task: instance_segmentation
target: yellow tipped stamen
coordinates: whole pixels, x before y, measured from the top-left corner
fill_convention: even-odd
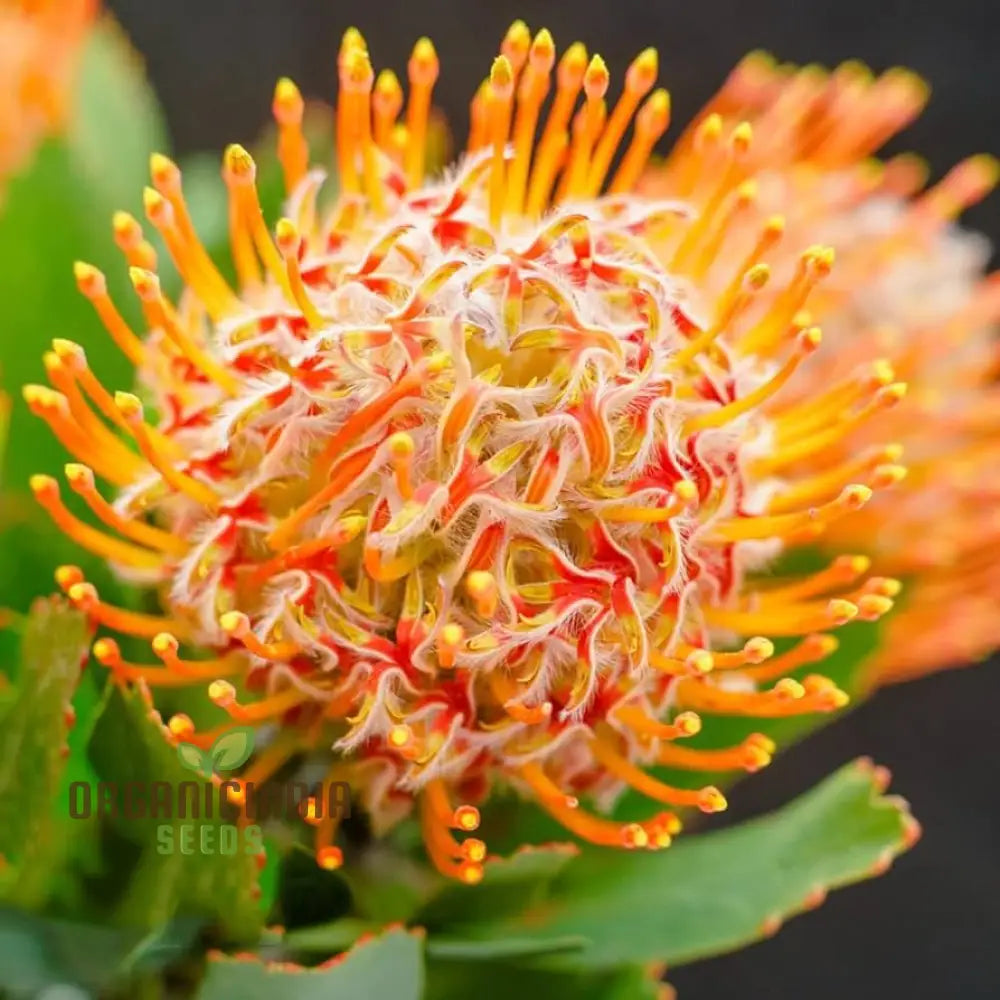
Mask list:
[[[236,692],[234,686],[226,680],[215,680],[208,686],[207,693],[210,700],[219,707],[226,708],[236,700]]]
[[[874,413],[897,405],[905,396],[908,386],[904,383],[894,383],[879,390],[868,404],[858,410],[842,415],[831,425],[786,443],[782,443],[768,456],[758,461],[757,470],[763,475],[775,472],[807,457],[813,459],[837,445],[852,431],[866,422]]]
[[[747,667],[741,673],[758,684],[780,679],[804,666],[819,662],[835,652],[839,644],[835,636],[824,634],[812,634],[804,637],[800,642],[784,653],[758,665]]]
[[[766,631],[775,636],[796,636],[844,624],[858,616],[858,606],[847,599],[834,598],[827,601],[782,605],[750,610],[715,608],[705,609],[706,624],[744,634]]]
[[[701,730],[701,720],[694,712],[681,713],[670,722],[662,722],[647,715],[645,711],[637,707],[627,706],[618,708],[615,713],[616,719],[630,729],[637,735],[659,740],[670,741],[695,735]]]
[[[816,246],[808,249],[802,255],[797,273],[786,289],[777,296],[765,316],[756,326],[741,337],[739,343],[739,351],[745,354],[764,353],[777,337],[781,336],[798,312],[802,309],[815,286],[830,273],[834,259],[833,247]]]
[[[670,120],[670,95],[665,89],[657,89],[645,102],[636,117],[633,138],[613,178],[609,188],[611,194],[621,194],[633,190],[648,162],[653,149],[668,127]]]
[[[896,380],[896,373],[892,365],[884,359],[878,359],[861,371],[853,374],[826,392],[807,400],[803,400],[777,414],[776,429],[780,443],[826,428],[859,403],[867,402],[882,389],[891,385]]]
[[[381,180],[371,128],[371,103],[374,74],[368,54],[362,47],[347,53],[341,69],[341,88],[351,99],[351,118],[349,124],[355,154],[360,153],[362,164],[362,190],[369,200],[372,210],[377,217],[383,217],[385,208]]]
[[[72,341],[57,338],[52,341],[53,351],[71,372],[89,397],[93,401],[104,417],[128,433],[128,427],[115,404],[113,397],[89,369],[86,356],[82,348]],[[159,448],[171,454],[180,454],[180,448],[175,442],[158,431],[152,430],[153,436]],[[127,468],[132,466],[133,456],[125,461]],[[143,467],[137,467],[137,474],[147,470]]]
[[[475,605],[478,614],[487,619],[491,619],[495,613],[498,599],[497,582],[489,572],[482,570],[475,570],[466,577],[465,586],[467,592]]]
[[[276,225],[276,243],[285,263],[288,281],[294,303],[298,306],[311,329],[316,330],[321,329],[324,323],[304,284],[299,263],[299,255],[302,244],[301,237],[295,225],[290,219],[281,218]]]
[[[392,70],[384,69],[377,75],[372,96],[373,120],[373,133],[376,144],[385,152],[389,152],[391,144],[391,135],[403,105],[403,92],[396,74]]]
[[[647,797],[667,805],[696,807],[702,811],[709,813],[723,811],[727,805],[725,798],[713,785],[698,789],[681,789],[666,784],[648,774],[616,751],[613,744],[617,737],[607,725],[601,725],[599,735],[590,742],[590,748],[596,759],[607,768],[609,772]]]
[[[538,145],[529,185],[525,213],[531,217],[538,217],[545,207],[563,155],[569,143],[569,124],[577,98],[583,84],[588,65],[587,49],[577,41],[564,54],[560,60],[557,71],[557,91],[541,138]]]
[[[690,771],[718,771],[741,770],[753,773],[765,767],[771,762],[775,747],[774,742],[761,734],[752,734],[740,744],[729,748],[712,750],[691,748],[668,743],[659,748],[656,759],[658,764]]]
[[[466,832],[473,832],[479,828],[480,822],[480,814],[478,809],[470,805],[461,805],[454,810],[449,825],[454,828]]]
[[[813,527],[823,527],[847,513],[859,509],[870,500],[872,493],[870,488],[861,484],[853,484],[844,488],[837,498],[823,505],[803,511],[743,518],[722,519],[713,526],[709,537],[711,541],[725,543],[756,538],[793,536],[799,531]]]
[[[649,661],[651,666],[664,673],[674,676],[694,675],[698,676],[711,672],[714,668],[714,659],[711,653],[703,649],[693,649],[682,659],[677,657],[667,656],[652,648],[649,652]]]
[[[161,329],[178,349],[193,365],[230,395],[238,394],[240,382],[226,368],[195,343],[181,325],[175,313],[163,297],[158,277],[154,273],[131,267],[129,274],[136,292],[140,299],[150,327]]]
[[[339,179],[342,190],[350,196],[361,193],[360,179],[357,172],[356,161],[358,149],[357,124],[357,90],[349,85],[348,63],[357,52],[366,53],[367,47],[363,37],[356,28],[349,28],[344,34],[338,56],[338,79],[339,85],[336,110],[336,146]]]
[[[219,624],[223,631],[243,644],[246,649],[255,655],[271,661],[283,661],[292,659],[302,651],[300,646],[292,641],[265,642],[258,638],[252,630],[247,616],[240,612],[232,611],[222,615],[219,620]]]
[[[342,867],[344,860],[343,852],[340,848],[334,845],[325,845],[317,851],[316,856],[317,864],[326,871],[334,871]]]
[[[415,448],[412,436],[405,432],[398,432],[390,436],[387,443],[396,481],[397,489],[404,500],[411,500],[413,496],[412,467],[412,461]]]
[[[756,636],[746,641],[742,649],[734,651],[713,651],[711,655],[714,669],[726,670],[742,668],[749,664],[760,664],[774,655],[774,644],[768,639],[760,636]],[[675,650],[676,656],[688,656],[696,652],[704,652],[698,647],[693,647],[683,643],[679,643]]]
[[[190,676],[163,667],[134,664],[123,659],[118,645],[114,640],[103,638],[94,643],[92,651],[97,662],[111,670],[117,682],[130,681],[142,681],[153,687],[187,687],[193,682]],[[233,670],[239,667],[235,664]]]
[[[90,301],[102,322],[118,347],[135,367],[140,367],[145,361],[146,353],[144,344],[132,331],[121,316],[107,293],[106,281],[103,273],[91,265],[78,260],[74,265],[74,273],[79,290]]]
[[[410,87],[406,113],[407,144],[404,161],[405,174],[408,188],[413,191],[422,184],[424,177],[428,123],[431,94],[439,73],[439,61],[431,40],[425,37],[416,43],[408,64],[408,76]]]
[[[448,623],[441,628],[438,638],[437,647],[438,663],[445,668],[455,667],[456,655],[461,649],[464,642],[464,631],[461,626],[456,623]]]
[[[893,444],[866,451],[859,456],[820,472],[813,476],[792,482],[772,499],[768,507],[768,513],[784,513],[828,498],[841,490],[846,483],[853,479],[864,479],[876,469],[888,464],[893,466],[903,452],[901,446]]]
[[[739,291],[730,301],[724,311],[720,312],[711,326],[699,333],[672,358],[673,367],[680,368],[690,364],[699,354],[708,350],[720,334],[731,325],[736,317],[746,310],[753,300],[753,296],[765,287],[770,278],[770,268],[765,263],[759,263],[748,269],[741,277]]]
[[[327,870],[334,870],[343,864],[343,853],[333,843],[339,826],[341,817],[339,811],[323,810],[322,816],[318,815],[319,809],[315,798],[311,798],[308,802],[304,819],[316,826],[315,843],[315,853],[317,864]],[[321,787],[321,802],[329,802],[329,790],[332,783],[337,780],[344,769],[339,763],[334,763],[328,770]]]
[[[490,83],[489,78],[485,78],[477,89],[470,103],[470,126],[466,149],[468,153],[474,153],[485,147],[489,139],[489,105]]]
[[[814,327],[799,335],[796,353],[768,380],[735,401],[687,420],[684,425],[684,433],[688,435],[710,428],[721,427],[756,408],[774,395],[786,384],[805,357],[814,352],[820,345],[822,338],[820,330]]]
[[[161,631],[152,638],[151,646],[154,653],[168,669],[193,681],[217,678],[221,675],[236,673],[239,665],[238,660],[231,656],[201,661],[191,661],[182,659],[178,654],[179,640],[169,632]]]
[[[185,555],[189,548],[189,543],[169,532],[136,519],[124,517],[101,496],[96,487],[93,471],[86,465],[75,463],[65,465],[65,474],[70,487],[81,497],[100,520],[127,538],[144,546],[179,556]]]
[[[234,720],[242,723],[259,722],[281,718],[285,713],[311,699],[311,694],[293,686],[258,701],[243,705],[234,698],[225,698],[224,702],[213,698]],[[198,676],[211,676],[207,671],[201,671]],[[199,665],[188,663],[188,667]]]
[[[133,635],[140,638],[150,639],[167,630],[172,631],[184,637],[188,635],[188,629],[178,621],[161,616],[141,613],[115,607],[103,602],[93,584],[85,581],[80,581],[63,588],[70,602],[93,621],[117,632]]]
[[[892,610],[894,603],[889,597],[879,594],[863,594],[857,600],[858,616],[861,621],[876,621]]]
[[[414,735],[412,729],[406,725],[400,724],[392,727],[387,736],[387,742],[394,750],[401,751],[414,743]]]
[[[175,467],[170,460],[158,447],[151,433],[151,428],[145,423],[142,403],[135,395],[116,391],[115,403],[133,435],[143,455],[171,487],[211,510],[217,509],[221,499],[212,488]]]
[[[980,154],[968,158],[951,169],[941,181],[928,191],[913,205],[911,212],[920,221],[946,222],[954,219],[969,207],[981,200],[994,189],[1000,177],[1000,161],[988,154]]]
[[[870,569],[871,561],[867,556],[857,555],[842,555],[824,569],[793,583],[768,587],[755,591],[750,599],[754,606],[773,606],[829,593],[832,590],[845,588],[858,580]]]
[[[511,65],[504,55],[496,57],[491,68],[489,102],[489,134],[493,152],[489,180],[489,211],[491,226],[499,227],[504,207],[505,177],[504,155],[510,124],[514,77]]]
[[[215,320],[223,319],[239,311],[242,305],[205,250],[194,227],[182,192],[180,171],[173,162],[161,154],[151,156],[151,173],[155,188],[146,188],[143,197],[147,217],[163,238],[178,270]]]
[[[542,807],[570,831],[585,840],[596,845],[630,849],[669,847],[670,833],[679,830],[679,824],[673,814],[663,814],[644,824],[634,823],[619,823],[591,815],[579,808],[576,799],[561,792],[537,763],[523,765],[519,775],[531,788]],[[654,830],[654,837],[650,836],[649,827]]]
[[[686,135],[677,145],[671,157],[671,161],[680,161],[675,184],[677,196],[689,199],[702,178],[712,179],[717,176],[715,159],[720,149],[724,125],[721,115],[712,111],[697,121],[690,133],[690,139]],[[684,156],[680,154],[680,148],[684,148]]]
[[[183,713],[178,713],[171,716],[166,725],[171,736],[178,740],[185,740],[195,734],[195,727],[193,722],[189,716]]]
[[[286,77],[279,79],[276,85],[272,105],[273,114],[278,126],[278,156],[283,172],[286,193],[290,194],[296,189],[308,170],[309,150],[302,129],[304,104],[301,93],[293,81]]]
[[[65,397],[70,413],[82,436],[91,440],[94,448],[108,460],[138,474],[144,469],[144,463],[128,447],[100,421],[91,409],[80,390],[73,367],[66,364],[56,351],[43,354],[43,362],[51,382]]]
[[[505,212],[516,216],[521,214],[528,178],[533,142],[541,108],[549,87],[549,79],[555,58],[555,49],[552,37],[547,29],[541,29],[531,44],[527,67],[521,79],[517,96],[517,112],[513,129],[514,158],[510,165],[507,186]]]
[[[68,594],[70,588],[77,584],[86,582],[83,570],[79,567],[71,564],[58,566],[53,576],[60,590]]]
[[[793,679],[785,677],[769,691],[752,692],[730,691],[712,685],[704,681],[685,679],[679,682],[676,695],[678,703],[702,712],[712,712],[725,715],[756,716],[763,718],[777,718],[816,712],[830,712],[844,707],[849,701],[848,696],[829,682],[817,685],[811,690]]]
[[[720,209],[732,192],[739,184],[744,174],[744,161],[752,139],[752,126],[747,122],[742,122],[733,129],[730,136],[727,162],[715,187],[674,253],[671,263],[671,268],[684,272],[691,271],[690,258],[699,247],[707,241],[711,243],[709,236],[716,223]],[[745,188],[743,196],[737,194],[737,203],[745,196]]]
[[[528,58],[532,40],[530,30],[525,22],[517,18],[510,26],[501,44],[501,55],[507,59],[510,65],[514,79],[517,79],[525,65]]]
[[[612,159],[631,120],[642,100],[654,85],[658,70],[658,57],[655,48],[646,48],[632,63],[627,72],[623,91],[610,116],[603,133],[597,143],[587,174],[585,190],[590,197],[599,194]]]
[[[119,211],[112,216],[112,228],[115,241],[130,266],[137,266],[152,270],[156,269],[157,259],[155,250],[145,239],[141,226],[129,212]]]
[[[282,258],[275,245],[267,228],[261,207],[256,186],[256,165],[251,155],[239,144],[231,144],[226,150],[224,156],[224,175],[234,197],[240,222],[247,228],[258,253],[268,272],[281,288],[290,302],[294,302]]]
[[[462,845],[453,838],[448,830],[450,809],[444,789],[440,781],[428,783],[421,798],[421,825],[425,844],[431,859],[440,872],[448,877],[456,878],[468,884],[474,884],[482,879],[482,865],[467,854]]]
[[[755,268],[760,267],[763,256],[779,243],[784,234],[786,221],[782,215],[773,215],[766,221],[759,237],[738,270],[735,276],[719,298],[717,317],[729,314],[735,302],[740,296],[744,286],[745,276]]]
[[[92,440],[83,433],[72,418],[66,397],[48,387],[30,384],[23,387],[22,395],[30,411],[44,420],[60,442],[75,458],[95,469],[101,477],[116,485],[123,486],[130,484],[134,479],[136,470],[110,459],[97,448]]]
[[[572,140],[568,163],[563,173],[557,194],[557,201],[578,198],[586,194],[587,176],[593,147],[602,127],[605,110],[604,98],[609,85],[610,79],[607,67],[600,55],[595,55],[591,60],[584,75],[583,86],[587,101],[574,120]]]
[[[759,186],[756,179],[751,178],[741,182],[726,198],[724,209],[716,213],[711,225],[708,229],[693,260],[687,266],[686,270],[692,280],[702,280],[716,261],[727,239],[737,226],[738,217],[756,205],[759,194]]]

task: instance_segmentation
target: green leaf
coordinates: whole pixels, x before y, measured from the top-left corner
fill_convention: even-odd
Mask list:
[[[0,717],[0,852],[9,864],[2,884],[4,897],[24,907],[40,905],[48,895],[50,882],[67,851],[69,838],[65,826],[69,821],[66,796],[60,794],[66,769],[69,722],[67,716],[85,657],[87,630],[83,616],[56,600],[38,603],[28,620],[22,644],[23,661],[18,687]]]
[[[117,23],[108,15],[89,36],[75,92],[75,98],[66,139],[75,167],[85,173],[85,182],[111,203],[121,200],[121,207],[141,205],[142,183],[148,183],[148,159],[151,152],[165,151],[168,141],[165,120],[155,95],[147,79],[142,61]]]
[[[253,959],[210,958],[206,977],[197,995],[197,1000],[363,1000],[419,1000],[423,994],[422,942],[418,935],[401,930],[395,930],[355,948],[327,968],[298,968],[272,967]]]
[[[219,815],[219,792],[210,782],[200,780],[181,763],[177,749],[168,742],[160,716],[153,708],[147,691],[141,688],[116,690],[97,726],[90,748],[94,767],[102,781],[116,784],[121,804],[113,821],[117,832],[139,847],[140,856],[116,912],[121,922],[148,929],[179,917],[203,918],[216,924],[224,938],[248,942],[257,939],[263,917],[256,901],[257,851],[261,841],[260,827],[240,825],[235,829],[234,853],[223,852],[222,828],[236,826],[231,818]],[[170,813],[152,816],[153,782],[169,787]],[[196,813],[190,811],[180,816],[181,785],[194,790],[199,805]],[[132,791],[135,806],[129,811],[127,794]]]
[[[186,743],[180,743],[177,747],[178,757],[183,766],[197,773],[211,774],[211,760],[208,754],[194,744]]]
[[[545,960],[548,967],[598,968],[653,961],[679,964],[738,948],[777,929],[781,921],[820,902],[827,890],[882,873],[896,855],[912,844],[917,828],[901,800],[880,795],[880,775],[867,760],[846,766],[795,802],[768,816],[725,830],[680,840],[662,853],[587,851],[566,867],[544,900],[515,917],[475,922],[463,921],[447,929],[453,937],[481,939],[523,934],[527,928],[536,939],[556,940],[578,935],[592,943],[579,953]]]
[[[589,939],[578,936],[570,936],[562,938],[524,936],[524,937],[507,936],[485,940],[471,940],[456,938],[431,938],[427,944],[428,958],[447,960],[461,960],[494,961],[541,956],[580,951],[590,945]]]
[[[236,727],[221,735],[214,743],[210,751],[211,760],[217,771],[230,771],[238,768],[247,761],[253,752],[255,735],[254,727]]]
[[[574,844],[549,844],[541,847],[524,847],[507,857],[492,859],[485,864],[483,879],[475,886],[458,885],[452,880],[445,881],[438,893],[419,911],[414,919],[419,925],[431,928],[467,919],[474,920],[483,914],[490,914],[494,919],[506,914],[515,915],[536,899],[543,896],[553,881],[579,853]]]
[[[513,997],[523,1000],[656,1000],[660,996],[657,979],[643,968],[633,967],[604,971],[589,970],[585,973],[556,972],[546,969],[518,966],[510,961],[476,962],[437,961],[429,957],[427,969],[428,987],[425,995],[430,1000],[508,1000]]]
[[[54,473],[70,458],[42,420],[30,414],[20,395],[23,384],[45,382],[42,356],[54,337],[68,337],[84,346],[90,366],[109,389],[130,388],[135,374],[76,287],[71,266],[76,258],[91,261],[107,272],[109,289],[130,323],[141,320],[124,261],[113,242],[110,221],[113,210],[124,207],[141,214],[142,187],[148,182],[148,154],[165,145],[165,127],[139,62],[116,25],[106,16],[90,35],[77,79],[67,134],[45,141],[28,167],[8,183],[0,213],[0,299],[4,304],[0,327],[0,380],[11,401],[10,439],[0,475],[5,486],[0,501],[0,605],[26,609],[34,597],[52,591],[52,571],[59,562],[80,562],[107,600],[117,603],[122,590],[97,559],[82,552],[58,531],[28,493],[28,477],[35,472]],[[66,502],[85,518],[89,516],[71,495]]]
[[[71,985],[96,992],[132,985],[132,974],[154,972],[189,954],[196,943],[199,926],[191,922],[170,923],[145,936],[134,928],[107,927],[42,918],[19,911],[0,908],[0,955],[3,961],[3,986],[13,991],[13,996],[37,996],[48,986]],[[114,995],[135,996],[134,990]]]
[[[329,922],[295,929],[286,932],[282,940],[283,947],[292,952],[304,954],[320,955],[328,955],[347,949],[363,936],[375,932],[380,926],[372,921],[350,917],[345,917]]]

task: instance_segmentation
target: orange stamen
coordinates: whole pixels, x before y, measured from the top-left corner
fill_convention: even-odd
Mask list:
[[[433,45],[427,37],[419,39],[414,48],[408,64],[408,75],[410,90],[406,114],[407,144],[404,161],[407,185],[410,190],[418,188],[423,182],[426,155],[427,133],[431,94],[439,73],[439,61]]]

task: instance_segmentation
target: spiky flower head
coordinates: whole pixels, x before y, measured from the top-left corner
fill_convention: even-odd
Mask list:
[[[858,63],[846,63],[829,73],[817,67],[782,66],[760,53],[748,56],[731,75],[700,119],[716,116],[724,129],[749,120],[755,129],[754,157],[760,166],[754,194],[757,212],[779,212],[787,246],[796,240],[828,242],[838,250],[838,270],[809,303],[812,321],[822,324],[827,339],[790,391],[808,405],[817,434],[813,449],[803,451],[800,466],[806,470],[818,451],[836,450],[844,461],[884,460],[886,440],[894,453],[905,453],[909,472],[897,488],[838,524],[824,539],[830,549],[846,546],[876,557],[880,570],[905,579],[907,595],[874,662],[871,681],[879,683],[978,659],[1000,645],[1000,623],[995,612],[1000,593],[1000,515],[997,507],[1000,461],[1000,349],[996,336],[1000,305],[1000,275],[982,276],[990,254],[986,240],[956,228],[955,219],[994,187],[999,169],[992,156],[971,156],[928,188],[926,167],[905,153],[883,162],[871,158],[880,145],[919,114],[929,90],[914,74],[895,68],[877,77]],[[877,424],[854,424],[842,389],[830,387],[851,379],[904,380],[910,385],[906,400]],[[693,128],[666,163],[649,169],[640,188],[649,197],[677,197],[687,182]],[[756,239],[753,225],[734,219],[725,247],[704,276],[708,288],[721,288],[732,261]],[[775,275],[795,267],[791,253],[771,254]],[[815,502],[831,495],[837,484],[819,480],[807,499]]]
[[[94,15],[97,0],[0,0],[0,181],[22,166],[39,141],[64,123],[73,75],[84,33]]]
[[[868,576],[868,560],[845,554],[815,575],[761,582],[758,572],[787,546],[814,541],[898,474],[895,453],[844,466],[832,450],[817,453],[804,480],[793,469],[827,415],[826,398],[787,395],[822,336],[802,311],[834,263],[829,246],[806,246],[776,294],[765,294],[780,226],[761,218],[754,248],[715,285],[705,281],[706,263],[729,238],[724,220],[752,200],[752,128],[706,118],[683,155],[688,183],[667,201],[631,192],[670,115],[652,49],[634,59],[613,101],[608,66],[576,43],[558,57],[550,34],[515,23],[474,100],[467,154],[441,179],[424,178],[425,136],[438,59],[429,40],[418,41],[409,63],[407,102],[394,75],[375,76],[360,34],[344,35],[337,106],[339,196],[331,210],[319,206],[322,171],[308,169],[300,93],[287,79],[278,83],[274,104],[289,201],[273,230],[261,215],[252,156],[232,145],[223,157],[237,286],[225,279],[197,240],[174,163],[156,155],[145,210],[187,285],[172,303],[155,275],[155,253],[134,218],[114,220],[149,331],[139,337],[125,323],[94,266],[77,265],[78,284],[139,374],[139,395],[104,388],[76,344],[58,339],[45,361],[53,387],[29,386],[24,396],[75,456],[66,479],[105,527],[94,529],[64,507],[54,478],[35,477],[34,494],[66,532],[131,578],[160,590],[163,617],[110,607],[74,566],[59,570],[59,584],[101,625],[150,640],[158,664],[127,661],[113,638],[99,639],[94,654],[121,681],[168,687],[200,684],[232,720],[269,727],[276,735],[243,778],[258,781],[300,752],[333,750],[330,775],[348,779],[382,829],[418,804],[429,854],[442,872],[473,882],[482,875],[483,842],[454,836],[477,828],[477,805],[495,783],[513,784],[586,841],[625,848],[664,848],[679,828],[674,807],[724,808],[719,790],[669,787],[645,769],[659,763],[695,770],[760,769],[774,748],[763,735],[710,753],[676,745],[701,727],[700,712],[768,718],[838,709],[847,695],[810,668],[837,645],[828,629],[888,611],[895,582]],[[902,383],[871,377],[846,399],[852,426],[877,422],[905,394]],[[580,799],[606,805],[627,785],[666,808],[624,825],[594,814]],[[332,821],[317,827],[317,858],[330,867],[341,862]],[[166,726],[170,738],[207,744],[216,736],[175,715]],[[216,650],[209,661],[181,656],[180,644]],[[833,485],[828,498],[814,503],[814,477]],[[109,502],[95,484],[98,477],[120,492]]]

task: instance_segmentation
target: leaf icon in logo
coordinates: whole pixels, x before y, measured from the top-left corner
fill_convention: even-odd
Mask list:
[[[234,728],[220,736],[214,743],[209,752],[213,764],[217,771],[231,771],[236,769],[248,760],[252,753],[254,745],[254,730],[252,726]]]
[[[210,756],[194,744],[181,742],[177,747],[179,759],[183,766],[191,770],[209,776],[212,772],[212,764]]]

